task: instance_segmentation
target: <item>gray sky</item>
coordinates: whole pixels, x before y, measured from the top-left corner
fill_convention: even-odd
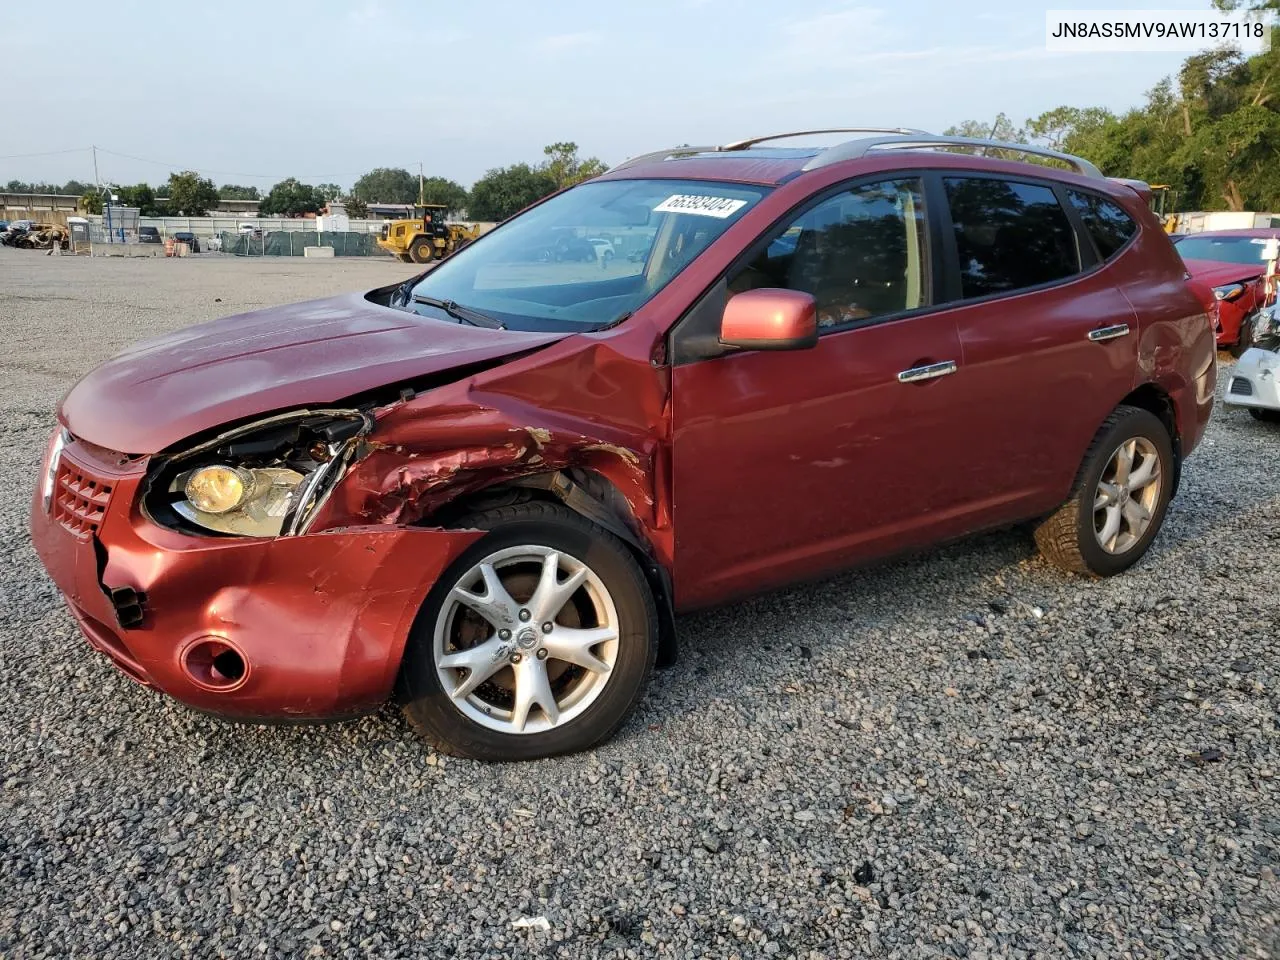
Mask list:
[[[6,138],[0,149],[0,181],[93,179],[89,144],[98,144],[101,178],[117,183],[164,182],[171,169],[197,169],[219,182],[267,187],[286,176],[347,186],[374,166],[401,166],[470,183],[490,167],[540,159],[543,144],[567,139],[612,164],[640,152],[686,142],[707,143],[811,126],[904,125],[939,131],[952,123],[1007,112],[1017,123],[1059,104],[1127,109],[1163,76],[1176,71],[1185,54],[1050,54],[1044,49],[1045,9],[1096,8],[1096,3],[997,1],[976,7],[940,0],[912,0],[879,6],[803,0],[783,4],[761,0],[673,0],[426,3],[416,0],[155,2],[70,0],[41,5],[7,0],[3,16],[7,51],[32,50],[25,62],[52,65],[44,79],[7,82],[0,104]],[[1126,2],[1125,7],[1207,9],[1205,4]],[[9,155],[66,150],[46,157]]]

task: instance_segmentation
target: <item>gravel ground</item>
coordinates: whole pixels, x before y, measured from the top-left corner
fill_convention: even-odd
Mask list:
[[[1100,584],[1067,578],[1046,565],[1021,533],[990,534],[924,556],[681,620],[682,662],[658,676],[637,714],[614,741],[588,756],[517,766],[490,766],[433,756],[392,709],[354,724],[287,728],[231,725],[193,713],[128,681],[82,641],[29,549],[26,507],[58,397],[73,378],[133,339],[221,314],[388,282],[411,269],[391,262],[62,259],[0,249],[4,464],[0,469],[0,781],[0,957],[520,957],[1280,957],[1280,657],[1275,642],[1280,545],[1279,430],[1220,409],[1148,560],[1125,576]],[[512,929],[520,917],[545,917],[550,929]]]

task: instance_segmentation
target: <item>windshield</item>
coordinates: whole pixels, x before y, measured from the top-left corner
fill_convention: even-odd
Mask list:
[[[647,302],[768,192],[764,187],[714,182],[667,180],[618,180],[586,183],[539,205],[450,257],[415,286],[411,296],[460,305],[499,321],[510,329],[537,331],[582,331],[609,326]],[[415,302],[411,308],[438,317],[439,308]]]
[[[1250,237],[1222,237],[1190,236],[1178,242],[1176,248],[1184,259],[1194,259],[1241,264],[1266,263],[1264,255],[1268,240],[1264,238]]]

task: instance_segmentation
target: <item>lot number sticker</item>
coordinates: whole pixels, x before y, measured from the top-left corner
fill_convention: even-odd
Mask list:
[[[672,195],[655,208],[655,212],[670,213],[680,213],[724,219],[731,216],[747,204],[745,200],[711,196],[685,195]]]

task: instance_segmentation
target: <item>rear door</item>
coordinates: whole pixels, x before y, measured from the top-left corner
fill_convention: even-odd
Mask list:
[[[963,349],[964,375],[956,378],[959,429],[967,439],[955,469],[971,484],[986,487],[984,519],[990,523],[1019,519],[1052,509],[1067,496],[1088,445],[1102,422],[1135,385],[1139,331],[1133,309],[1117,287],[1111,258],[1120,253],[1137,228],[1122,210],[1099,195],[1067,190],[1051,181],[951,172],[938,175],[946,202],[944,257],[951,266],[949,295],[958,305],[947,313],[954,320]],[[1100,250],[1084,221],[1117,212],[1124,218],[1099,237],[1108,250]]]

